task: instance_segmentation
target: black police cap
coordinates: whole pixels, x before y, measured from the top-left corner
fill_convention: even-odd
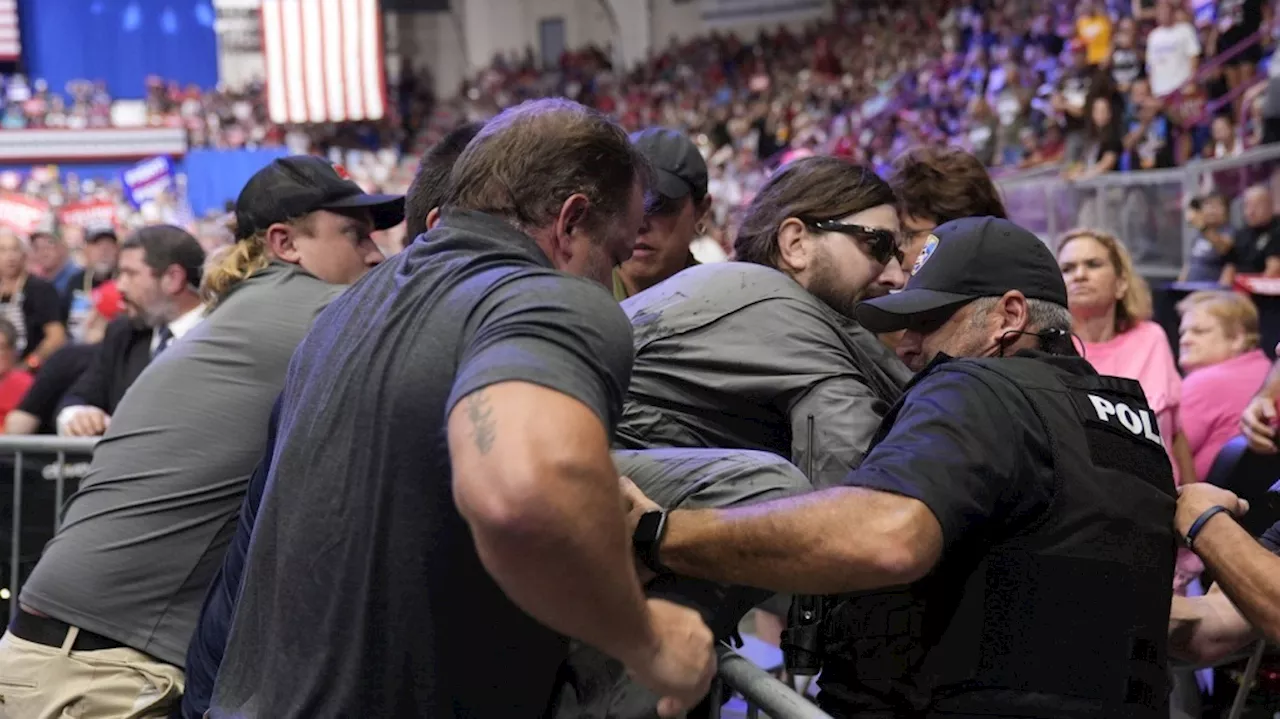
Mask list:
[[[903,291],[862,302],[855,308],[855,318],[867,329],[876,333],[893,332],[916,324],[945,319],[966,303],[982,297],[998,297],[1016,289],[1027,297],[1067,307],[1067,290],[1057,261],[1043,241],[1031,232],[1005,219],[983,217],[959,219],[939,226],[928,239]]]

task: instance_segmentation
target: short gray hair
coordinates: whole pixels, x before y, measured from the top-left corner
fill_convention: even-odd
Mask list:
[[[1073,328],[1073,319],[1068,308],[1058,304],[1044,300],[1027,298],[1028,324],[1038,331],[1057,330],[1070,334]]]
[[[1066,307],[1044,300],[1027,298],[1028,317],[1027,331],[1035,333],[1058,330],[1070,335],[1072,331],[1072,316]],[[975,324],[980,324],[985,316],[999,301],[1000,297],[982,297],[972,301],[973,313],[970,320]]]

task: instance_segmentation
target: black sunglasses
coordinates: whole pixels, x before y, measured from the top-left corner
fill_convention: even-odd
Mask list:
[[[802,220],[804,224],[813,230],[843,234],[854,238],[865,244],[871,257],[880,264],[887,264],[895,258],[901,263],[904,257],[897,234],[890,230],[844,223],[834,220]]]

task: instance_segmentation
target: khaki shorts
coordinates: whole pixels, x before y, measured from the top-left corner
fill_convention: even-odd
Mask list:
[[[148,655],[130,648],[119,648],[90,651],[69,651],[80,630],[72,627],[61,649],[24,640],[6,631],[0,641],[0,719],[166,719],[180,701],[184,684],[183,672],[179,668],[156,660]]]

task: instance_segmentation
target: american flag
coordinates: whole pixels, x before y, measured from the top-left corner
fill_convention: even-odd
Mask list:
[[[20,60],[21,50],[20,33],[18,15],[17,0],[0,0],[0,61],[13,62]]]
[[[262,0],[261,12],[269,117],[276,123],[311,123],[382,119],[386,109],[382,24],[378,0]]]

